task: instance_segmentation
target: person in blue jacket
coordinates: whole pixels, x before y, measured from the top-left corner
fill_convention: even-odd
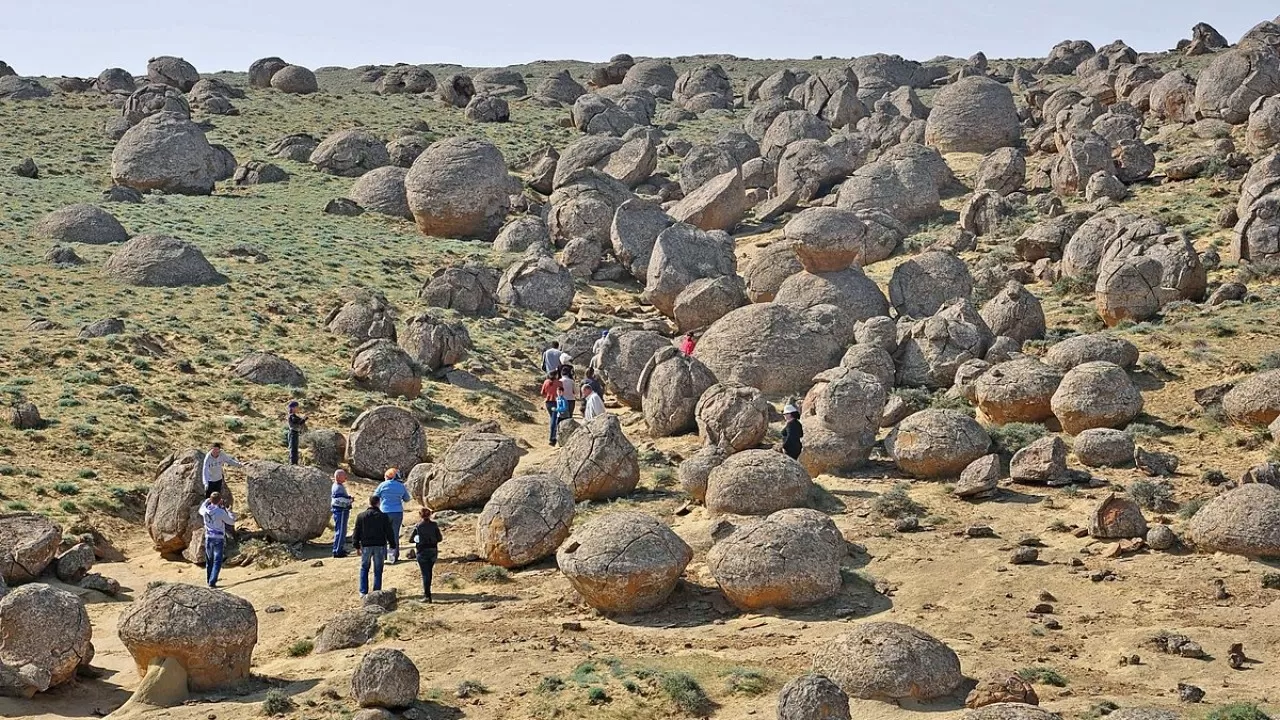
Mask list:
[[[390,560],[391,565],[397,563],[399,558],[399,538],[403,522],[404,504],[412,499],[396,467],[388,469],[384,474],[384,480],[376,489],[374,495],[380,499],[382,512],[387,515],[391,522],[394,535],[394,541],[391,547]]]

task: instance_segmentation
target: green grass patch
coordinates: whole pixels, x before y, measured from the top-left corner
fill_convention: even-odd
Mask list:
[[[291,657],[302,657],[310,654],[314,649],[314,642],[310,639],[299,639],[290,644],[286,650],[287,654]]]
[[[913,515],[920,515],[924,512],[925,508],[910,497],[909,492],[909,483],[898,483],[894,487],[878,496],[872,502],[872,509],[878,514],[886,518],[898,518]]]
[[[1026,681],[1038,684],[1047,685],[1057,687],[1064,687],[1068,684],[1066,678],[1055,669],[1047,666],[1031,666],[1020,669],[1017,673],[1019,677]]]

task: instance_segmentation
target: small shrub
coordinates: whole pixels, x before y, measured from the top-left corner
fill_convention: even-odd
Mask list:
[[[271,690],[267,694],[265,699],[262,704],[262,714],[266,716],[284,715],[290,712],[296,707],[291,698],[279,690]]]
[[[1017,674],[1021,678],[1029,682],[1057,687],[1064,687],[1068,684],[1066,680],[1055,668],[1044,666],[1031,666],[1020,669]]]
[[[1205,720],[1271,720],[1271,717],[1254,703],[1241,702],[1221,706],[1213,709],[1205,716]]]
[[[570,675],[570,679],[577,684],[584,686],[596,683],[601,681],[601,677],[598,672],[597,666],[591,662],[584,662],[576,666]]]
[[[59,504],[59,508],[63,513],[70,514],[75,514],[79,512],[79,509],[75,502],[68,500],[62,500]]]
[[[655,486],[661,488],[668,488],[674,486],[676,479],[676,474],[671,468],[663,468],[656,471],[654,475]]]
[[[85,468],[78,471],[78,477],[82,479],[92,479],[97,477],[97,472],[91,469]]]
[[[545,694],[550,694],[560,692],[565,686],[564,680],[557,676],[544,676],[540,681],[536,691]]]
[[[604,688],[597,686],[593,686],[588,689],[587,694],[587,701],[589,705],[600,705],[609,702],[610,698],[607,692]]]
[[[21,512],[28,511],[29,507],[25,502],[14,500],[6,503],[6,509],[15,512]]]
[[[892,395],[898,397],[909,407],[916,410],[924,409],[929,407],[932,399],[932,397],[928,391],[920,388],[899,388],[892,391]]]
[[[1044,426],[1032,423],[1022,423],[1016,422],[987,429],[997,452],[1003,455],[1010,456],[1046,435],[1048,431]]]
[[[1061,519],[1056,519],[1049,526],[1049,530],[1054,532],[1063,533],[1069,532],[1071,530],[1070,526]]]
[[[1230,480],[1221,470],[1215,469],[1208,469],[1203,472],[1200,479],[1203,483],[1216,487],[1226,483]]]
[[[727,672],[727,688],[730,693],[752,696],[761,695],[768,690],[769,682],[767,677],[759,671],[743,668],[734,668]]]
[[[667,698],[681,710],[691,715],[703,715],[708,713],[711,708],[711,702],[705,692],[696,679],[687,673],[681,672],[671,672],[663,675],[659,684],[659,688]]]
[[[1155,512],[1165,512],[1171,507],[1177,506],[1174,501],[1172,488],[1166,483],[1141,479],[1131,483],[1127,490],[1127,494],[1142,508]]]
[[[1259,371],[1280,369],[1280,352],[1271,352],[1264,355],[1256,364]]]
[[[1191,519],[1203,506],[1207,501],[1202,498],[1195,498],[1184,503],[1179,510],[1179,517],[1185,520]]]
[[[1158,426],[1144,423],[1131,423],[1125,430],[1133,439],[1138,440],[1144,438],[1158,438],[1166,434],[1165,430]]]
[[[1054,294],[1061,296],[1077,296],[1093,293],[1096,283],[1096,279],[1088,276],[1079,278],[1064,276],[1055,282],[1052,289]]]
[[[54,484],[54,490],[60,494],[65,495],[78,495],[80,491],[78,485],[72,482],[59,482]]]
[[[309,639],[299,639],[289,645],[286,652],[291,657],[302,657],[310,654],[314,649],[314,642]]]
[[[477,582],[493,584],[507,583],[512,582],[511,574],[506,569],[499,566],[489,565],[478,570],[473,577]]]
[[[899,483],[872,501],[872,508],[877,514],[887,518],[897,518],[912,515],[921,515],[925,508],[912,499],[908,493],[909,484],[905,483]]]
[[[1267,572],[1262,574],[1260,582],[1262,589],[1280,590],[1280,573],[1272,572]]]
[[[470,698],[486,694],[490,692],[487,686],[478,681],[470,680],[464,680],[458,686],[455,692],[456,697],[460,699]]]

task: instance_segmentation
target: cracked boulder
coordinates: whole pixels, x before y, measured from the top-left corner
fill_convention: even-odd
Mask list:
[[[754,515],[766,515],[785,509],[807,506],[813,485],[809,475],[800,463],[781,453],[758,449],[745,451],[732,455],[710,472],[705,499],[706,508],[713,514]]]
[[[1210,499],[1192,518],[1189,524],[1190,538],[1198,549],[1214,552],[1223,552],[1256,558],[1271,559],[1280,558],[1280,488],[1260,483],[1248,483]]]
[[[1123,369],[1112,363],[1099,361],[1081,364],[1066,372],[1051,399],[1051,406],[1065,433],[1075,435],[1090,428],[1122,428],[1137,417],[1144,405],[1141,393]]]
[[[43,516],[32,513],[15,513],[0,517],[0,580],[9,585],[36,580],[53,561],[58,551],[62,536],[61,528]]]
[[[700,436],[705,444],[713,446],[724,445],[730,454],[753,448],[761,443],[768,431],[770,408],[758,389],[734,383],[718,383],[707,388],[700,396],[695,407],[695,416]]]
[[[880,380],[870,374],[841,366],[823,372],[815,376],[813,386],[806,395],[802,404],[806,432],[800,462],[812,477],[837,470],[853,470],[866,462],[875,443],[887,397],[886,390]]]
[[[562,444],[552,461],[550,473],[574,489],[575,500],[605,500],[628,495],[636,488],[639,480],[638,459],[636,449],[624,434],[617,416],[606,414],[587,421]]]
[[[385,471],[389,468],[411,469],[421,461],[426,452],[426,432],[420,422],[409,412],[396,406],[384,405],[365,410],[354,422],[348,440],[348,452],[351,470],[358,477],[375,479],[382,478]]]
[[[248,463],[246,470],[247,503],[255,521],[275,541],[285,543],[300,543],[320,537],[328,527],[330,516],[329,498],[330,478],[322,471],[313,467],[289,465],[266,461]]]
[[[696,425],[696,409],[698,400],[706,390],[716,383],[716,378],[702,362],[692,357],[683,355],[678,349],[668,346],[656,352],[650,359],[642,372],[637,388],[643,397],[642,410],[651,437],[664,437],[676,435],[693,430]]]
[[[400,341],[400,346],[412,360],[428,372],[435,372],[458,364],[467,359],[473,344],[465,323],[452,319],[442,312],[430,311],[409,317],[406,321],[404,334]]]
[[[650,360],[656,352],[672,345],[669,339],[654,331],[616,328],[610,331],[596,362],[597,371],[608,392],[633,409],[640,409],[642,405],[642,394],[638,389],[641,377]]]
[[[742,611],[754,611],[766,608],[794,608],[810,606],[828,600],[839,592],[842,585],[841,562],[846,553],[847,543],[831,519],[819,511],[807,509],[789,509],[773,513],[761,520],[743,525],[715,544],[707,554],[707,564],[711,575],[733,605]]]
[[[898,386],[948,388],[953,386],[958,368],[966,362],[977,359],[983,359],[994,341],[994,337],[979,313],[968,299],[956,299],[943,306],[937,313],[905,328],[905,337],[895,353]]]
[[[422,381],[415,371],[413,362],[409,355],[392,341],[384,339],[373,339],[358,347],[353,359],[350,374],[357,387],[366,390],[381,392],[393,396],[401,396],[412,399],[418,397],[422,388]]]
[[[634,614],[656,609],[666,601],[693,556],[693,550],[669,528],[656,519],[644,513],[626,511],[608,513],[592,519],[575,530],[556,553],[557,564],[570,583],[589,605],[607,614]]]
[[[87,667],[94,654],[90,620],[82,600],[72,593],[43,584],[30,584],[12,590],[0,598],[0,696],[6,695],[27,698],[73,680],[79,667]]]
[[[976,420],[961,412],[953,410],[927,409],[911,415],[902,421],[891,436],[890,453],[899,468],[913,477],[924,479],[955,478],[972,462],[987,454],[991,442],[988,433]]]
[[[1090,517],[1089,528],[1089,536],[1098,539],[1122,539],[1145,538],[1149,529],[1141,508],[1133,499],[1111,493],[1100,502]]]
[[[831,639],[813,652],[813,670],[835,681],[850,697],[886,701],[909,700],[926,701],[952,694],[964,681],[959,660],[955,652],[943,642],[924,632],[903,624],[888,622],[865,622]]]
[[[188,548],[194,538],[196,544],[203,544],[203,526],[197,510],[205,498],[201,473],[205,454],[199,450],[190,449],[172,455],[162,462],[148,491],[144,521],[155,550],[162,554],[178,553]],[[224,492],[230,508],[230,495],[224,488]]]
[[[513,438],[497,432],[471,432],[461,435],[427,471],[423,497],[418,499],[425,506],[438,510],[466,508],[483,504],[505,483],[511,479],[520,458],[524,453]]]
[[[1034,423],[1043,421],[1053,416],[1051,400],[1062,379],[1061,373],[1033,358],[1024,358],[998,364],[981,375],[974,384],[976,404],[986,418],[992,423],[999,425],[1016,422]]]
[[[798,394],[807,391],[815,375],[838,364],[846,346],[837,331],[843,325],[834,306],[818,306],[804,311],[774,303],[756,303],[733,310],[715,322],[700,339],[694,355],[709,368],[720,382],[735,382],[757,388],[764,394]]]
[[[514,478],[498,487],[485,505],[476,523],[476,541],[481,557],[492,564],[507,568],[519,568],[553,555],[570,533],[575,513],[575,506],[572,488],[551,475],[527,475]]]
[[[927,251],[908,260],[895,268],[889,284],[889,300],[899,315],[915,318],[925,318],[935,314],[943,305],[955,299],[969,299],[973,289],[973,279],[964,261],[949,253],[941,251]]]

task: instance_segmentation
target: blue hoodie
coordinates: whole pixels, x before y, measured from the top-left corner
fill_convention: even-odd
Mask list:
[[[375,494],[381,499],[381,511],[385,513],[401,513],[404,509],[404,503],[412,500],[404,483],[397,479],[384,480],[376,489]]]

